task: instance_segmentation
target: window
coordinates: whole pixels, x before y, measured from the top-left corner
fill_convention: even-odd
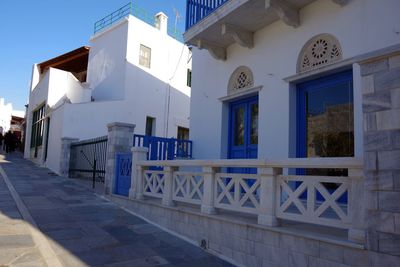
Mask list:
[[[33,112],[32,121],[31,143],[31,148],[40,146],[42,145],[44,128],[45,109],[45,105],[43,104],[42,106],[37,109]]]
[[[151,48],[147,47],[143,45],[140,45],[139,63],[140,65],[145,67],[150,68],[151,58]]]
[[[184,140],[189,140],[189,129],[187,128],[178,126],[177,139]]]
[[[298,133],[297,138],[297,156],[310,158],[317,157],[354,157],[354,123],[353,100],[353,84],[351,71],[347,71],[306,82],[298,85],[297,129]],[[326,170],[322,173],[321,170],[308,169],[305,173],[316,175],[346,175],[342,170]]]
[[[189,69],[187,69],[187,86],[190,87],[191,87],[192,79],[192,71]]]
[[[145,135],[148,136],[153,136],[155,132],[155,118],[150,117],[146,117],[146,122]]]

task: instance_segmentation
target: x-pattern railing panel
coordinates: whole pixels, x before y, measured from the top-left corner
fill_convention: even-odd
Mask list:
[[[218,208],[237,211],[257,214],[259,210],[260,206],[259,192],[260,186],[260,179],[258,175],[254,174],[243,174],[221,173],[217,173],[215,177],[215,206]]]
[[[347,177],[320,176],[291,176],[279,175],[277,181],[277,217],[292,220],[344,228],[348,228],[350,222],[351,214],[349,214],[350,208],[347,199],[345,202],[339,199],[344,195],[351,196],[350,179]],[[327,188],[328,184],[333,185],[328,189]]]
[[[164,181],[165,176],[163,172],[164,171],[160,171],[148,170],[144,172],[143,195],[154,197],[162,198],[164,191],[165,182]]]
[[[204,178],[203,173],[183,172],[174,172],[173,179],[173,199],[178,201],[195,204],[201,204],[203,198],[204,188]]]

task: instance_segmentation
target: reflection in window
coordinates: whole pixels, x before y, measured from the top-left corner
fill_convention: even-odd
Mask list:
[[[252,104],[251,107],[251,131],[250,140],[250,144],[258,144],[258,104]]]
[[[313,90],[306,93],[306,107],[307,147],[307,157],[350,157],[354,156],[354,131],[353,108],[353,92],[351,84],[341,84],[319,90]]]
[[[243,145],[244,143],[244,122],[245,124],[244,115],[244,107],[240,107],[235,110],[235,118],[234,143],[236,145]]]

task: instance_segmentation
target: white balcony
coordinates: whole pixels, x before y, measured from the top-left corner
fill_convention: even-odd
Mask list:
[[[222,60],[226,60],[226,48],[233,43],[237,43],[242,46],[250,48],[254,47],[253,36],[254,32],[259,30],[278,20],[281,20],[288,25],[292,27],[298,27],[301,22],[299,18],[299,10],[315,0],[236,0],[220,1],[216,4],[213,0],[209,1],[205,0],[187,0],[187,28],[184,34],[185,43],[209,50],[210,54],[217,59]],[[331,0],[337,4],[344,5],[350,0]]]

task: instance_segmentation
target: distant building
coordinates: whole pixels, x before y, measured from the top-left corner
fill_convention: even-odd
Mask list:
[[[12,113],[12,104],[10,103],[5,104],[5,100],[4,98],[0,98],[0,133],[4,134],[3,135],[8,131],[10,130],[10,125]]]
[[[29,96],[29,105],[27,115],[27,138],[25,148],[25,157],[58,173],[60,166],[61,139],[67,137],[85,139],[107,135],[107,124],[115,121],[136,124],[135,133],[168,137],[176,137],[189,128],[189,112],[190,88],[187,83],[188,73],[191,69],[191,52],[187,46],[167,34],[167,16],[159,12],[155,17],[156,27],[130,15],[101,30],[97,29],[90,41],[90,47],[85,46],[33,66],[32,81]]]

